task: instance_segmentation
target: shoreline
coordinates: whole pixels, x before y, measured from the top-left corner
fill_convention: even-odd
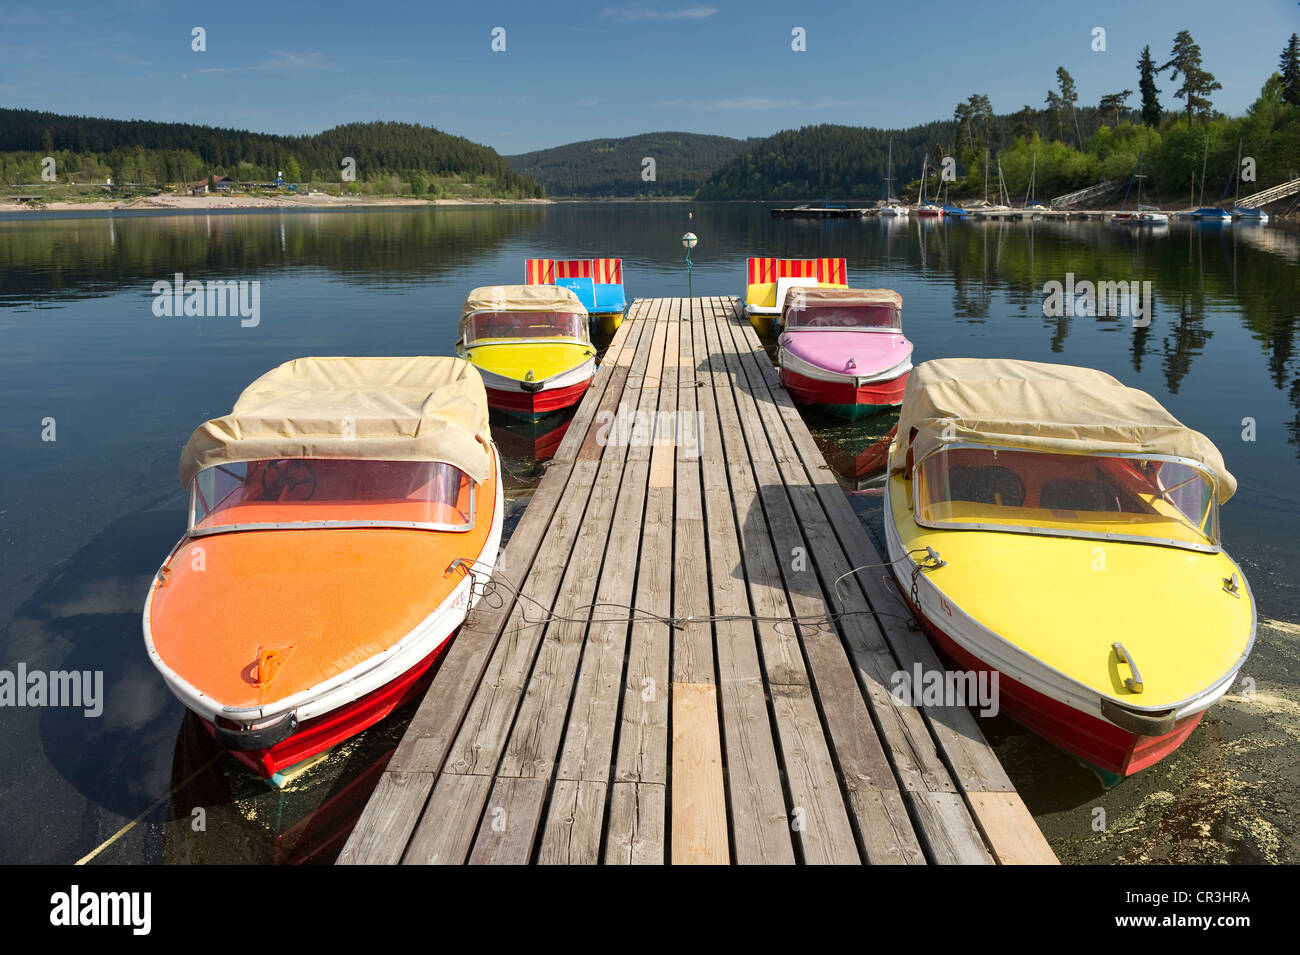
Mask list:
[[[279,195],[270,196],[250,195],[216,196],[160,195],[118,200],[58,200],[36,203],[0,202],[0,214],[19,213],[147,211],[197,212],[242,211],[264,209],[309,209],[313,210],[399,207],[537,204],[554,204],[552,199],[465,198],[429,200],[405,197],[339,197],[321,193],[301,196]]]

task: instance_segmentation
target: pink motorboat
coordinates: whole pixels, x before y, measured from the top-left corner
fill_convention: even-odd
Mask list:
[[[790,291],[783,310],[778,355],[781,381],[796,401],[822,407],[831,412],[853,419],[900,405],[902,401],[911,364],[912,345],[901,331],[901,295],[890,290],[796,288]]]

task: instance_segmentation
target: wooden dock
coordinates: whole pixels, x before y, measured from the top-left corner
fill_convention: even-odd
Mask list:
[[[889,575],[733,298],[641,299],[633,304],[548,471],[504,551],[503,566],[454,643],[340,857],[340,863],[1056,863],[1051,850],[967,709],[912,707],[890,697],[892,673],[941,666],[897,595]],[[644,426],[651,416],[687,424],[653,440]],[[633,425],[641,412],[641,429],[625,435],[612,414]]]

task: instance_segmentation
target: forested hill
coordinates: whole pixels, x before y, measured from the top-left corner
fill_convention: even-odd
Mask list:
[[[587,197],[688,196],[694,194],[702,182],[716,169],[733,158],[755,139],[747,141],[720,136],[677,132],[657,132],[622,138],[592,140],[506,157],[515,172],[536,178],[551,196]],[[643,178],[647,158],[654,160],[654,180]]]
[[[902,185],[919,178],[927,149],[932,157],[940,147],[946,152],[953,134],[953,122],[935,122],[902,130],[889,130],[825,124],[784,131],[756,142],[714,172],[698,189],[698,199],[876,199],[882,197],[892,139],[894,193],[900,193]]]
[[[86,177],[108,171],[118,180],[158,185],[199,180],[213,174],[228,175],[240,180],[269,180],[282,170],[289,181],[339,181],[342,158],[355,158],[358,183],[395,175],[407,177],[414,173],[474,182],[497,194],[523,198],[542,195],[536,180],[515,172],[495,150],[427,126],[392,122],[352,123],[309,136],[284,136],[197,125],[70,116],[29,110],[0,109],[0,159],[8,175],[23,173],[29,182],[39,175],[40,157],[55,156],[62,176],[86,169]]]

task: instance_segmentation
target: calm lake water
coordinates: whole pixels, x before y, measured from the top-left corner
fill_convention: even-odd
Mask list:
[[[1107,791],[1070,759],[1001,717],[986,726],[1001,758],[1057,852],[1068,862],[1300,862],[1300,519],[1300,235],[1295,228],[1179,225],[1153,234],[1088,222],[989,223],[773,220],[764,205],[580,204],[355,212],[0,218],[0,573],[0,668],[103,670],[105,705],[98,719],[70,709],[0,708],[0,862],[68,862],[96,852],[95,861],[330,861],[409,716],[395,717],[338,750],[282,791],[272,791],[215,750],[163,685],[144,653],[139,617],[150,577],[184,528],[184,498],[176,476],[180,448],[195,425],[227,412],[242,387],[281,361],[304,355],[449,354],[462,301],[472,286],[522,282],[524,258],[622,255],[629,297],[687,294],[679,235],[696,231],[694,293],[743,295],[747,255],[847,257],[850,285],[899,290],[916,357],[1006,356],[1094,366],[1148,392],[1219,445],[1241,488],[1222,513],[1224,541],[1254,587],[1262,626],[1244,673],[1255,681],[1253,700],[1233,691],[1174,756]],[[154,316],[152,285],[179,272],[187,278],[259,281],[260,322],[244,328],[238,318],[163,318]],[[1043,285],[1077,279],[1151,281],[1156,305],[1150,326],[1135,329],[1127,318],[1043,317]],[[810,416],[810,423],[870,532],[880,534],[880,499],[860,469],[872,443],[893,425],[887,416],[848,426]],[[532,457],[564,425],[557,419],[534,431],[499,431],[517,513],[543,469]]]

